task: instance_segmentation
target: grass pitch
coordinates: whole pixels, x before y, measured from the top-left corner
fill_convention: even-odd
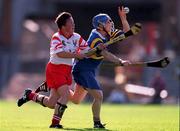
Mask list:
[[[152,105],[119,105],[103,104],[101,116],[102,116],[102,121],[107,124],[106,127],[108,131],[179,131],[179,107],[176,105],[171,106],[169,105],[156,105],[158,106]],[[4,101],[0,101],[0,131],[55,131],[59,129],[49,129],[48,126],[50,125],[53,112],[52,109],[45,108],[37,104],[30,102],[26,104],[21,107],[17,107],[15,101],[11,102]],[[93,124],[92,121],[91,104],[81,104],[79,105],[69,104],[67,109],[62,120],[62,124],[65,128],[61,130],[84,131],[93,130],[98,131],[92,128]]]

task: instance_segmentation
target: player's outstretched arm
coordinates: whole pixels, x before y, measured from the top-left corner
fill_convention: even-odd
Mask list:
[[[129,61],[125,60],[123,60],[119,58],[113,54],[107,51],[108,50],[103,50],[101,53],[101,55],[103,55],[105,59],[116,64],[123,65],[128,65],[131,63]]]
[[[85,54],[73,53],[63,51],[56,54],[56,55],[61,58],[73,58],[82,59],[86,57],[86,55]]]
[[[127,16],[126,15],[127,13],[123,6],[120,7],[119,5],[118,9],[118,13],[121,20],[121,21],[123,28],[123,32],[126,32],[130,30],[130,26],[127,20]]]

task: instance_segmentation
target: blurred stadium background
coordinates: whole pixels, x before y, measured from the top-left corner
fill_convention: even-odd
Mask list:
[[[180,0],[150,0],[152,1],[137,0],[58,0],[0,0],[0,82],[0,98],[5,99],[16,99],[23,91],[26,87],[34,88],[38,86],[45,78],[44,74],[45,66],[49,59],[49,44],[51,36],[57,29],[54,20],[60,12],[65,11],[72,13],[75,21],[76,27],[75,31],[81,34],[86,40],[92,28],[91,21],[93,16],[99,13],[106,13],[110,15],[114,21],[116,28],[121,28],[120,20],[118,16],[117,9],[118,5],[123,5],[129,7],[130,11],[128,15],[128,20],[131,25],[136,22],[141,22],[143,26],[143,30],[139,35],[131,37],[119,44],[112,45],[110,48],[111,51],[122,58],[131,60],[132,61],[145,61],[157,59],[167,56],[170,58],[171,62],[169,66],[163,69],[147,68],[139,68],[135,67],[127,68],[109,66],[105,61],[102,65],[98,78],[103,87],[104,95],[104,100],[108,102],[121,103],[161,103],[160,101],[154,101],[153,99],[154,91],[163,90],[168,90],[161,92],[162,102],[165,104],[177,104],[179,100],[180,76],[180,7]],[[90,98],[88,96],[86,100],[87,102]]]

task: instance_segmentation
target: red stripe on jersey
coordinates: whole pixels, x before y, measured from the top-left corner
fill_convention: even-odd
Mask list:
[[[56,37],[55,35],[53,38],[52,36],[52,40],[56,40],[60,41],[60,38]]]
[[[55,49],[62,48],[63,47],[62,43],[58,43],[55,47]]]
[[[80,53],[81,49],[79,47],[76,51],[76,53]]]
[[[80,36],[79,42],[79,46],[80,46],[83,40],[82,36],[81,38]]]
[[[83,45],[79,46],[81,47],[87,47],[87,44]]]
[[[79,48],[84,50],[85,49],[88,47],[86,46],[82,47],[79,47]]]

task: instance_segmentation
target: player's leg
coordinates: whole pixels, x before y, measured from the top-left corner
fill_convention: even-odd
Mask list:
[[[24,93],[23,97],[18,100],[18,105],[19,107],[22,106],[22,105],[30,100],[34,101],[34,102],[38,103],[43,106],[46,107],[48,107],[52,109],[54,108],[57,101],[59,97],[59,96],[56,91],[57,90],[52,88],[50,94],[50,96],[48,97],[44,95],[42,95],[34,92],[33,93],[31,89],[26,89]]]
[[[87,91],[81,86],[77,84],[75,84],[75,90],[74,91],[70,90],[69,100],[75,104],[79,104],[85,97],[87,95]]]
[[[74,71],[72,72],[74,80],[76,84],[75,83],[75,88],[74,93],[71,89],[70,91],[70,95],[69,100],[73,102],[74,104],[78,104],[83,100],[87,93],[87,91],[83,88],[84,84],[84,82],[87,80],[84,80],[84,78],[86,75],[86,73],[77,71]]]
[[[38,101],[42,101],[42,105],[46,106],[52,109],[54,109],[58,99],[59,99],[59,96],[55,88],[54,90],[53,87],[50,91],[50,96],[49,97],[45,97],[42,95],[40,95],[37,97]],[[42,100],[43,98],[43,102]]]
[[[92,106],[93,119],[94,123],[94,128],[105,128],[103,124],[101,122],[100,116],[101,106],[103,99],[103,94],[101,90],[91,89],[87,88],[88,93],[94,98]]]
[[[66,105],[68,102],[69,93],[69,89],[67,85],[64,85],[60,87],[57,89],[57,92],[59,96],[59,98],[55,106],[54,112],[52,120],[52,125],[51,123],[50,128],[62,128],[62,125],[60,125],[60,122],[64,113],[64,112],[67,107],[67,105]]]
[[[100,88],[99,84],[96,80],[95,75],[95,71],[85,71],[79,72],[73,71],[73,74],[75,82],[84,87],[85,87],[85,88],[90,95],[93,96],[94,100],[92,106],[93,117],[94,123],[94,127],[97,128],[104,128],[104,125],[101,124],[100,117],[100,113],[101,105],[103,98],[103,94]]]

